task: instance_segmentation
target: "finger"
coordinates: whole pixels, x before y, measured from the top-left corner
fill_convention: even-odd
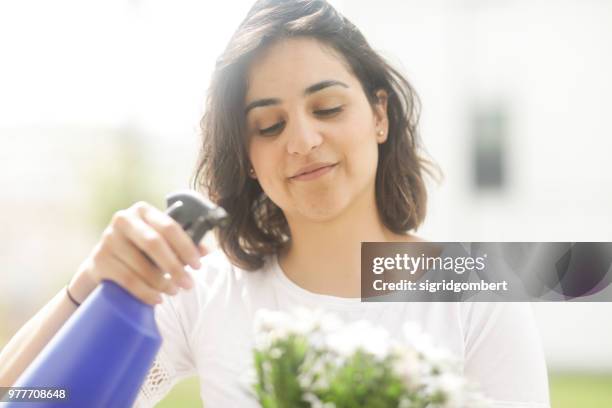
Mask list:
[[[165,240],[159,233],[145,222],[137,215],[120,211],[114,220],[114,227],[118,228],[122,233],[142,251],[163,271],[169,273],[174,281],[184,288],[192,288],[192,282],[188,274],[184,271],[184,267]]]
[[[138,207],[138,211],[144,221],[154,228],[158,233],[164,237],[166,241],[178,256],[181,261],[185,264],[189,264],[192,268],[197,269],[200,267],[200,256],[197,248],[190,237],[176,221],[168,215],[152,206],[145,205]]]
[[[122,234],[116,232],[109,243],[110,248],[113,255],[125,264],[131,271],[139,276],[151,287],[156,290],[164,292],[173,295],[178,294],[178,287],[172,280],[164,277],[164,273],[153,263],[132,243]]]
[[[113,255],[106,259],[108,267],[105,279],[109,279],[115,282],[139,299],[148,304],[153,305],[162,303],[162,298],[159,292],[149,286],[141,279],[132,272],[131,269],[118,258]]]

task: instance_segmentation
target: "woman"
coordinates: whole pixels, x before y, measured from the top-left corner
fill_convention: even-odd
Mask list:
[[[263,308],[286,310],[298,306],[325,308],[346,320],[368,319],[387,328],[395,337],[405,321],[416,321],[440,343],[462,358],[466,376],[480,383],[484,393],[492,399],[491,406],[516,407],[548,407],[546,368],[528,305],[460,303],[360,303],[360,246],[362,241],[408,242],[421,240],[410,233],[424,220],[426,197],[423,178],[427,163],[418,155],[416,96],[407,81],[371,49],[359,31],[324,1],[257,1],[217,62],[202,124],[203,146],[194,184],[229,212],[230,223],[218,236],[222,249],[201,259],[197,249],[172,219],[144,202],[117,213],[90,257],[86,259],[66,290],[59,294],[18,333],[1,356],[15,355],[2,379],[14,379],[101,279],[112,279],[149,304],[158,304],[156,315],[164,342],[136,404],[149,407],[162,398],[179,378],[198,374],[204,406],[256,406],[245,391],[252,344],[252,323],[255,312]],[[164,279],[162,271],[168,272],[173,279]]]

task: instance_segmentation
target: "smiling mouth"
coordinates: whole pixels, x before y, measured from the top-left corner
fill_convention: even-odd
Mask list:
[[[300,174],[289,178],[292,180],[301,181],[307,181],[315,179],[320,177],[326,174],[330,171],[337,166],[338,162],[330,165],[320,167],[316,169],[306,172]]]

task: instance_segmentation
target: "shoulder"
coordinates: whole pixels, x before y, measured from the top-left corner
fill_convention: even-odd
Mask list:
[[[533,329],[534,318],[531,304],[518,302],[460,302],[460,313],[466,337],[477,334],[482,335],[491,330],[506,330],[511,331],[520,328],[526,328]]]
[[[485,394],[496,403],[490,406],[535,407],[549,407],[547,372],[546,364],[532,308],[530,303],[506,302],[462,302],[462,316],[464,320],[465,352],[466,363],[464,368],[466,375],[479,383]],[[501,405],[503,401],[506,405]]]
[[[233,276],[239,273],[239,269],[231,263],[229,259],[222,250],[218,249],[208,254],[200,259],[201,263],[201,267],[198,269],[188,269],[196,285],[213,285],[217,280],[229,277],[231,275]]]
[[[187,271],[193,279],[194,287],[187,290],[181,289],[177,295],[171,296],[164,295],[164,303],[156,308],[156,313],[161,317],[165,315],[179,321],[184,331],[189,333],[197,329],[198,322],[218,316],[225,319],[229,313],[243,307],[245,301],[252,298],[258,299],[269,296],[270,289],[268,268],[268,261],[261,270],[251,271],[244,270],[232,264],[226,255],[220,249],[201,258],[201,267],[196,270],[187,267]]]
[[[237,284],[247,284],[259,280],[269,272],[271,259],[267,259],[263,267],[253,271],[246,270],[234,265],[222,250],[218,249],[201,258],[201,266],[198,270],[188,269],[188,270],[194,280],[196,289],[201,289],[210,290],[220,285]]]
[[[270,288],[271,267],[272,259],[268,258],[262,268],[254,271],[245,270],[233,264],[220,248],[201,258],[201,267],[196,270],[190,268],[186,269],[193,279],[194,287],[188,290],[183,290],[177,295],[170,298],[175,307],[188,311],[192,319],[206,310],[223,305],[240,303],[247,297],[259,296],[263,292],[268,292]]]

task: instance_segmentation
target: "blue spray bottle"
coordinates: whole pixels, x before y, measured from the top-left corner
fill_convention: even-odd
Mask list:
[[[40,389],[29,396],[21,393],[22,399],[13,397],[9,403],[3,406],[18,408],[33,407],[37,408],[62,407],[88,408],[131,407],[159,349],[162,340],[155,322],[153,307],[140,301],[114,282],[105,280],[93,291],[13,385],[25,389]],[[181,225],[197,245],[207,231],[223,223],[227,216],[226,212],[198,194],[190,191],[184,191],[167,196],[167,213]]]

